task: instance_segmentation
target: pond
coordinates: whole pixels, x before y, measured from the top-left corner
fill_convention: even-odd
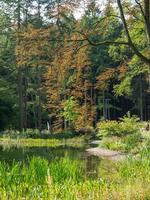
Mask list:
[[[150,199],[150,178],[149,161],[148,159],[134,160],[130,159],[124,163],[116,164],[109,160],[105,160],[94,156],[90,156],[86,151],[89,146],[78,147],[65,145],[60,145],[55,147],[41,146],[15,146],[16,143],[13,141],[13,145],[8,145],[8,142],[0,146],[0,199],[5,200],[9,199],[14,200],[28,199],[37,200],[81,200],[103,200],[110,199],[114,200],[141,199]],[[10,140],[9,144],[12,143]]]
[[[99,173],[99,167],[104,168],[109,170],[109,161],[105,161],[95,156],[89,155],[85,150],[86,146],[81,148],[77,148],[68,146],[67,145],[54,147],[48,147],[44,146],[40,147],[30,147],[12,146],[6,147],[2,145],[0,145],[0,161],[5,162],[11,165],[11,163],[15,161],[17,162],[21,162],[26,163],[33,157],[40,157],[48,160],[50,163],[54,161],[58,161],[62,158],[67,158],[72,161],[82,161],[82,165],[84,162],[85,175],[89,177],[97,177]]]

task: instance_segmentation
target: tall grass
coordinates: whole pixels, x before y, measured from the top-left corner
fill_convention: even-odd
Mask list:
[[[64,158],[59,160],[52,163],[48,163],[48,161],[44,159],[38,158],[33,158],[29,160],[27,164],[14,162],[11,166],[5,163],[0,162],[0,199],[5,200],[11,199],[12,200],[30,199],[35,200],[48,200],[46,199],[55,200],[103,200],[110,199],[115,200],[150,199],[150,162],[147,156],[150,152],[147,148],[142,154],[136,159],[130,158],[122,163],[116,163],[113,170],[107,171],[103,174],[100,165],[99,170],[99,174],[95,180],[90,178],[86,176],[84,163],[81,161],[71,160],[68,158]]]

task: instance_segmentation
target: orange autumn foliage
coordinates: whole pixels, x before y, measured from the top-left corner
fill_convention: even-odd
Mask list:
[[[56,123],[59,127],[62,127],[62,118],[61,113],[63,110],[63,106],[62,102],[66,100],[72,96],[78,101],[79,106],[79,111],[80,115],[75,123],[75,129],[79,129],[88,125],[92,126],[94,118],[93,110],[93,106],[91,103],[91,98],[89,92],[91,85],[90,80],[87,81],[86,74],[90,65],[90,62],[87,56],[87,51],[88,51],[87,47],[82,48],[78,51],[78,46],[76,43],[72,43],[72,45],[69,45],[64,42],[63,46],[57,53],[53,61],[45,74],[45,85],[47,93],[47,108],[51,111],[53,119],[53,128],[56,128]],[[59,116],[59,119],[55,117],[56,115]],[[89,113],[86,116],[85,113]]]

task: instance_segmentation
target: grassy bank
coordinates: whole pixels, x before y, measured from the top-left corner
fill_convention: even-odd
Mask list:
[[[99,165],[98,171],[97,178],[93,179],[86,176],[85,171],[85,167],[82,161],[76,161],[70,160],[66,158],[61,159],[50,164],[46,160],[39,158],[33,158],[29,161],[27,165],[20,163],[14,163],[10,166],[5,163],[0,162],[0,189],[1,199],[5,200],[10,199],[14,200],[27,199],[37,200],[40,199],[44,200],[48,199],[55,200],[53,199],[70,200],[99,200],[110,199],[114,200],[141,199],[150,199],[150,162],[149,158],[150,148],[142,151],[138,160],[134,160],[130,158],[122,163],[118,163],[113,166],[110,171],[102,169]]]
[[[81,147],[85,145],[86,143],[85,137],[83,136],[81,137],[76,137],[65,139],[57,139],[53,138],[51,139],[42,139],[24,138],[19,138],[13,139],[8,137],[4,138],[0,138],[0,145],[4,146],[5,147],[9,147],[13,146],[20,147],[44,147],[44,146],[48,147],[52,147],[65,146],[65,145],[75,147]]]
[[[146,147],[150,144],[150,138],[148,137],[143,137],[143,134],[134,134],[132,135],[128,135],[121,137],[114,136],[104,137],[101,142],[100,145],[100,147],[108,149],[122,152],[126,153],[137,154],[139,153]]]

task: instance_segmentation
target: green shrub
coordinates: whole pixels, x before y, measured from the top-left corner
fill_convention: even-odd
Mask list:
[[[62,113],[62,115],[67,122],[69,122],[70,129],[73,130],[74,130],[75,121],[76,121],[79,115],[78,108],[78,104],[76,100],[75,100],[73,96],[72,96],[67,100],[65,101],[63,105],[64,109]]]
[[[120,125],[121,133],[121,135],[125,135],[137,133],[140,133],[140,128],[141,126],[139,122],[139,118],[134,115],[132,116],[131,117],[130,112],[128,112],[127,115],[126,115],[122,118],[120,119],[121,121],[119,125]]]
[[[4,137],[8,138],[6,137],[13,138],[39,138],[41,135],[40,131],[37,129],[26,129],[26,131],[24,130],[21,132],[20,132],[17,130],[5,130],[3,133],[3,137],[6,138]],[[42,134],[44,135],[47,133]]]
[[[140,133],[140,127],[139,118],[138,118],[135,116],[131,116],[129,112],[124,117],[120,119],[122,121],[105,121],[99,122],[97,126],[98,128],[98,135],[101,136],[124,136],[130,134]]]
[[[106,136],[112,136],[116,135],[114,136],[120,135],[120,130],[121,132],[119,124],[117,121],[103,121],[99,123],[98,126],[98,135],[101,136],[99,135]]]
[[[45,129],[40,132],[38,129],[27,129],[20,132],[17,130],[6,130],[2,132],[0,136],[4,138],[18,139],[25,138],[42,139],[63,139],[74,138],[72,137],[77,136],[75,132],[70,131],[62,132],[56,132],[51,134],[48,130],[45,130]]]

